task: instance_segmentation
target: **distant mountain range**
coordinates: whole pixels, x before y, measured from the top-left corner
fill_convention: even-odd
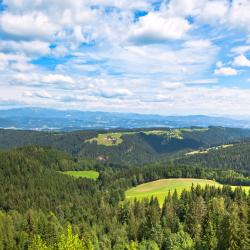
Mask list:
[[[128,113],[96,112],[69,110],[61,110],[38,108],[17,108],[19,109],[0,110],[0,128],[24,129],[33,130],[49,130],[70,131],[84,129],[108,129],[121,128],[125,129],[140,128],[153,128],[168,127],[173,128],[197,126],[205,127],[210,126],[236,127],[243,128],[250,128],[250,121],[221,117],[214,117],[201,115],[179,116],[169,116],[151,115]]]

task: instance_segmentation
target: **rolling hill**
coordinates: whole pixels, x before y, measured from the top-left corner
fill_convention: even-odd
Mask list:
[[[192,152],[186,154],[182,157],[176,160],[175,159],[175,164],[184,164],[192,166],[196,166],[212,168],[225,169],[234,169],[240,171],[246,171],[250,174],[250,142],[249,140],[223,147],[214,147],[210,149],[206,150],[200,150]]]
[[[44,132],[16,130],[0,130],[0,148],[5,149],[34,145],[50,147],[70,153],[73,157],[83,157],[88,159],[124,165],[143,164],[166,159],[171,156],[193,150],[215,146],[223,144],[234,143],[250,137],[250,130],[246,129],[215,127],[204,128],[192,127],[193,128],[169,129],[145,129],[101,131],[94,130],[86,131],[60,132]]]

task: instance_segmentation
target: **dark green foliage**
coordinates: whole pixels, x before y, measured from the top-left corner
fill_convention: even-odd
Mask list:
[[[55,148],[69,153],[73,156],[83,157],[88,159],[95,160],[101,159],[103,161],[123,165],[132,165],[137,164],[139,165],[156,161],[163,160],[171,156],[190,149],[198,149],[202,147],[204,148],[232,142],[237,142],[243,139],[250,137],[250,130],[239,129],[235,128],[209,127],[209,129],[199,129],[183,130],[179,131],[180,137],[167,137],[163,134],[149,134],[141,132],[139,129],[129,130],[133,134],[126,134],[122,135],[123,142],[118,145],[109,147],[102,145],[97,145],[96,142],[85,142],[89,139],[94,138],[100,133],[105,133],[108,131],[92,131],[58,132],[42,132],[28,131],[6,130],[0,130],[0,148],[7,148],[20,147],[30,145],[37,145]],[[172,129],[160,129],[169,133]],[[113,132],[125,132],[127,131],[114,130]]]
[[[198,186],[192,188],[190,192],[184,191],[179,198],[176,193],[167,196],[162,209],[156,197],[148,200],[130,202],[124,200],[124,191],[132,185],[161,178],[175,177],[218,178],[225,181],[225,171],[186,166],[177,166],[172,163],[160,164],[153,164],[141,167],[118,168],[90,165],[99,169],[100,175],[97,181],[81,178],[77,179],[61,174],[56,170],[85,168],[82,160],[72,158],[66,154],[49,148],[29,147],[0,152],[0,249],[7,250],[26,249],[62,249],[96,250],[109,249],[129,250],[140,249],[188,249],[216,249],[220,250],[235,249],[249,250],[249,234],[250,196],[239,189],[232,191],[230,187],[218,188],[208,186],[204,189]],[[227,171],[233,176],[239,173]]]
[[[223,169],[227,170],[230,169],[239,170],[246,173],[250,174],[250,141],[246,141],[236,144],[231,147],[226,148],[214,149],[210,150],[208,153],[200,154],[196,154],[184,157],[175,161],[176,164],[183,164],[183,163],[194,166],[199,166],[203,167]]]

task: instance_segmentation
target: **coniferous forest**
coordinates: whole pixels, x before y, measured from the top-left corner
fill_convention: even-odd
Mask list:
[[[245,140],[227,148],[210,149],[207,154],[175,155],[149,164],[127,165],[114,163],[106,161],[100,161],[77,156],[56,148],[32,145],[9,149],[3,149],[0,154],[0,249],[101,249],[134,250],[175,249],[219,249],[249,249],[250,245],[249,231],[250,215],[250,194],[241,187],[250,185],[249,168],[249,160],[250,144]],[[125,191],[134,186],[156,180],[169,178],[191,178],[215,180],[224,185],[223,187],[207,186],[192,186],[191,191],[184,190],[180,193],[168,193],[162,206],[156,196],[145,199],[126,200]],[[61,173],[67,170],[91,170],[99,172],[98,180],[93,180],[85,178],[75,178]],[[230,185],[239,186],[231,189]]]

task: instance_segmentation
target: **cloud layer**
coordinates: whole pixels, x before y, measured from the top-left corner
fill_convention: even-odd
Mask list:
[[[97,110],[170,114],[207,114],[246,115],[250,109],[250,25],[250,0],[172,0],[168,1],[150,0],[105,0],[73,0],[2,0],[0,11],[0,106],[4,108],[18,106],[39,106],[88,110]]]

